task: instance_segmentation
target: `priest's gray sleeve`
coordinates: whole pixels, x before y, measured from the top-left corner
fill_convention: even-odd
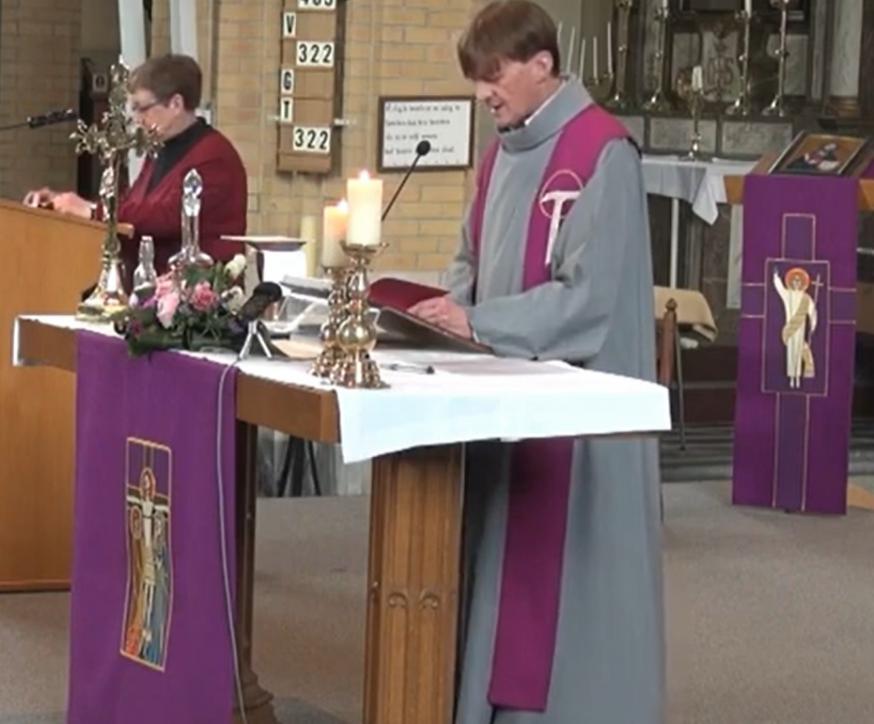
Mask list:
[[[629,307],[640,309],[640,294],[652,294],[652,280],[646,200],[639,157],[633,146],[625,141],[612,141],[605,149],[593,176],[562,225],[554,251],[552,280],[519,294],[497,297],[483,301],[470,309],[469,320],[479,339],[499,354],[507,356],[587,362],[598,355],[615,324],[614,314],[620,295],[631,295]],[[631,313],[619,333],[636,334],[640,323]]]
[[[472,249],[470,228],[471,228],[472,211],[469,211],[462,229],[462,239],[460,247],[447,271],[447,287],[451,298],[460,305],[467,307],[472,303],[476,264]]]

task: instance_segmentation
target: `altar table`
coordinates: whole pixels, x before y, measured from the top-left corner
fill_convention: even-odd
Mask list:
[[[329,387],[306,373],[308,363],[251,359],[240,361],[237,388],[237,626],[247,719],[250,724],[275,723],[270,694],[262,690],[251,667],[255,512],[255,445],[258,425],[310,440],[343,444],[346,461],[373,457],[367,597],[363,723],[368,724],[450,724],[454,702],[462,499],[463,443],[475,439],[512,439],[566,435],[651,434],[670,429],[668,390],[659,385],[555,364],[427,352],[382,351],[375,354],[380,361],[399,356],[403,364],[434,364],[437,374],[384,371],[389,390],[346,390]],[[71,317],[18,317],[12,350],[18,365],[46,365],[75,372],[77,329],[112,335],[110,328],[76,322]],[[232,355],[196,355],[229,365]]]

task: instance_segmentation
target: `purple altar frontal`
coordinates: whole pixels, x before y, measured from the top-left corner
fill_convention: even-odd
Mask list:
[[[235,457],[235,370],[178,354],[162,353],[132,360],[123,341],[81,331],[77,336],[77,412],[74,547],[71,606],[71,643],[68,723],[181,724],[220,724],[230,722],[234,700],[234,669],[224,574],[234,581]],[[221,465],[227,570],[222,561],[217,466]]]

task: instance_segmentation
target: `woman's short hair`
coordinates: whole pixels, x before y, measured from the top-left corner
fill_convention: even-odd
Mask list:
[[[129,86],[131,92],[141,89],[149,90],[159,102],[168,102],[174,95],[178,94],[182,97],[186,110],[195,111],[201,102],[202,82],[202,72],[197,62],[189,56],[178,54],[167,54],[149,59],[135,69],[130,77]]]

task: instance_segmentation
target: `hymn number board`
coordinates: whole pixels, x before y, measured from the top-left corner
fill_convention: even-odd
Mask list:
[[[338,0],[285,0],[281,20],[281,64],[279,80],[279,137],[278,170],[328,173],[332,168],[339,146],[334,127],[334,119],[340,114],[343,6]]]

